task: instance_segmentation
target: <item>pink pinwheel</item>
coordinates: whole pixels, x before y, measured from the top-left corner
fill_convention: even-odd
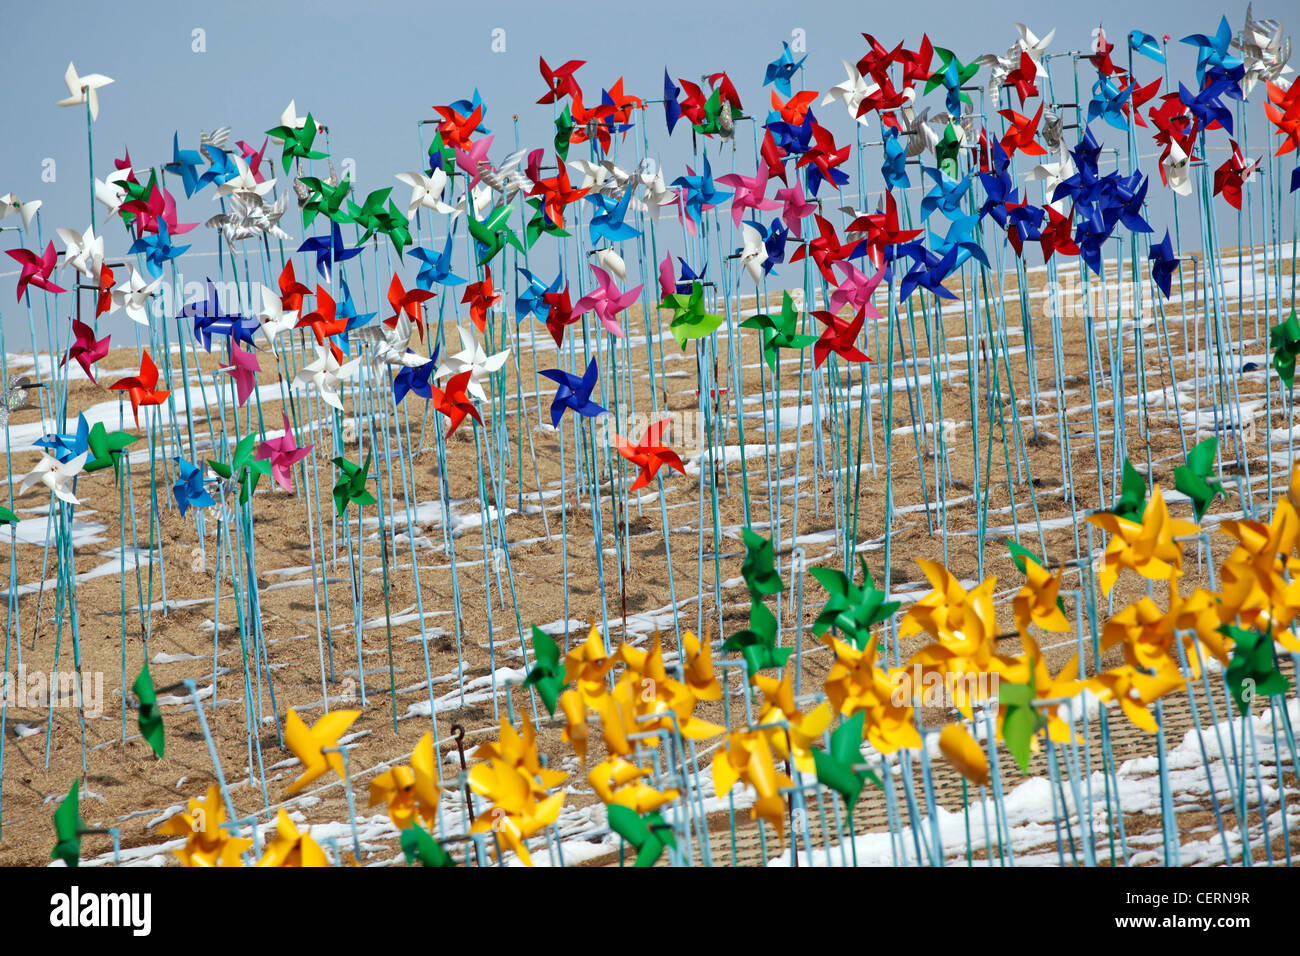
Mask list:
[[[50,279],[56,260],[56,252],[51,241],[39,258],[35,253],[25,249],[6,250],[7,254],[21,265],[21,272],[17,285],[17,301],[21,301],[24,292],[29,285],[54,293],[63,293],[65,289],[53,283]]]
[[[672,256],[670,251],[659,264],[658,270],[660,293],[661,299],[676,293],[676,281],[672,263]]]
[[[468,149],[464,149],[459,146],[455,147],[455,162],[469,177],[468,188],[473,188],[479,181],[481,177],[479,167],[480,161],[487,161],[487,154],[495,137],[488,136],[470,144]]]
[[[239,349],[236,343],[232,340],[230,350],[232,365],[224,369],[235,381],[238,406],[243,407],[256,384],[257,375],[260,371],[260,365],[254,352]]]
[[[795,237],[802,238],[801,227],[802,220],[812,214],[817,208],[815,203],[808,201],[804,193],[802,183],[796,178],[794,185],[778,190],[775,194],[775,199],[784,205],[781,217],[789,230]]]
[[[841,283],[831,294],[829,302],[832,313],[839,313],[844,305],[849,305],[854,311],[865,310],[866,314],[875,319],[881,318],[872,301],[873,295],[883,276],[883,268],[878,270],[873,276],[869,276],[848,262],[838,261],[833,265],[844,273]]]
[[[287,491],[293,492],[291,467],[311,452],[313,445],[299,447],[293,434],[288,416],[282,412],[284,427],[284,433],[281,437],[264,441],[257,449],[255,459],[271,459],[271,473],[273,480]]]
[[[270,139],[266,138],[260,149],[254,150],[251,144],[241,140],[236,143],[237,147],[242,151],[242,158],[246,162],[255,181],[260,184],[265,180],[259,169],[263,164],[266,150]]]
[[[74,318],[73,327],[75,339],[60,364],[60,368],[70,359],[78,362],[92,382],[96,381],[90,367],[108,354],[110,335],[101,340],[96,340],[94,330],[88,325]]]
[[[725,175],[717,178],[718,183],[732,187],[734,191],[731,207],[734,222],[736,226],[740,226],[745,209],[764,210],[774,210],[781,207],[780,203],[774,200],[765,198],[764,194],[771,175],[767,162],[760,162],[756,173],[750,178],[737,173]]]
[[[639,285],[634,288],[620,292],[610,274],[597,265],[591,264],[591,268],[597,279],[598,287],[580,299],[574,306],[573,315],[578,317],[588,311],[595,311],[607,331],[619,338],[623,337],[624,333],[617,319],[618,314],[628,308],[638,297],[643,287]]]

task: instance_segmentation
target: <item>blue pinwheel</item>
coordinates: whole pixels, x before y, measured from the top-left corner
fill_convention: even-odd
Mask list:
[[[759,221],[749,221],[762,235],[766,252],[766,257],[762,263],[762,267],[765,274],[770,274],[776,265],[785,263],[785,248],[789,233],[788,228],[780,218],[775,218],[769,227],[764,227]]]
[[[882,175],[888,189],[900,188],[905,189],[910,187],[911,183],[906,171],[906,151],[900,141],[897,129],[890,128],[886,134],[884,142],[885,160],[881,168]]]
[[[706,154],[701,174],[680,175],[671,185],[681,188],[684,192],[683,202],[688,218],[696,222],[700,221],[704,210],[724,203],[734,195],[731,191],[719,191],[715,186],[709,161]]]
[[[394,403],[399,405],[409,392],[427,400],[432,399],[433,394],[430,380],[436,369],[439,349],[435,348],[429,361],[416,366],[403,366],[393,378]],[[408,348],[407,354],[418,354]]]
[[[89,425],[83,412],[78,418],[76,432],[69,434],[56,433],[46,435],[34,442],[35,446],[47,449],[52,456],[61,462],[66,463],[89,449]]]
[[[598,381],[598,367],[594,357],[590,362],[583,376],[579,378],[560,369],[541,370],[541,375],[557,383],[557,391],[551,405],[552,426],[557,427],[566,409],[571,409],[582,417],[595,417],[607,413],[606,409],[592,401],[591,394]]]
[[[173,493],[182,517],[190,507],[210,507],[216,504],[215,500],[206,488],[202,468],[178,457],[174,459],[178,467],[180,478],[173,486]]]
[[[1243,66],[1241,59],[1230,54],[1229,48],[1233,38],[1233,31],[1224,15],[1214,37],[1208,37],[1203,34],[1194,34],[1183,38],[1180,43],[1198,47],[1197,73],[1198,79],[1203,88],[1207,85],[1207,71],[1213,69],[1230,71]]]
[[[678,97],[681,91],[680,87],[673,83],[665,67],[664,76],[664,91],[663,102],[667,129],[670,136],[682,113]]]
[[[919,240],[898,245],[895,249],[895,258],[907,257],[913,259],[913,266],[902,278],[900,283],[899,302],[906,301],[917,287],[924,288],[940,298],[955,299],[955,295],[946,289],[941,283],[957,268],[958,247],[954,245],[942,256],[928,249]]]
[[[765,128],[772,133],[775,144],[787,155],[801,155],[807,151],[811,145],[816,119],[810,109],[805,116],[802,124],[796,125],[783,120],[768,123]]]
[[[1168,230],[1160,243],[1152,244],[1149,255],[1150,266],[1152,279],[1163,294],[1166,300],[1170,298],[1172,277],[1179,267],[1180,259],[1174,256]]]
[[[763,86],[774,85],[777,91],[784,97],[790,97],[791,93],[790,81],[806,59],[806,55],[795,62],[788,43],[783,41],[783,52],[777,59],[767,64]]]
[[[517,324],[531,314],[544,323],[550,314],[550,305],[546,300],[546,296],[559,294],[562,284],[562,275],[557,275],[556,279],[549,285],[524,267],[518,267],[518,273],[523,276],[529,285],[516,296],[515,311]]]
[[[971,185],[972,181],[968,173],[959,180],[955,180],[947,176],[937,168],[923,167],[923,171],[937,184],[921,200],[921,219],[926,219],[936,210],[941,212],[950,219],[954,214],[960,214],[962,202]]]
[[[328,285],[334,263],[340,264],[362,253],[361,247],[347,248],[343,241],[338,224],[332,222],[331,235],[309,237],[299,246],[297,253],[310,252],[315,253],[317,269],[323,279]]]
[[[192,319],[195,340],[201,342],[205,351],[211,352],[213,335],[229,336],[232,341],[253,345],[253,334],[261,328],[257,317],[225,313],[221,307],[216,287],[209,277],[207,281],[208,291],[207,297],[185,305],[179,317]]]
[[[435,282],[445,286],[455,286],[465,283],[465,279],[452,273],[452,258],[454,235],[449,232],[443,251],[439,254],[431,249],[419,248],[412,250],[411,255],[424,263],[417,274],[416,283],[420,289],[431,290]]]
[[[194,150],[180,150],[179,145],[178,133],[174,133],[173,144],[173,161],[164,166],[165,171],[181,177],[185,193],[187,198],[191,197],[203,187],[198,170],[203,161],[202,155]]]
[[[1205,128],[1210,128],[1216,123],[1222,126],[1230,136],[1233,135],[1233,121],[1232,112],[1219,98],[1234,89],[1238,89],[1235,83],[1228,80],[1217,80],[1207,85],[1198,93],[1194,94],[1181,83],[1179,85],[1179,98]]]
[[[955,257],[949,272],[973,258],[988,268],[989,262],[980,244],[975,238],[974,233],[980,221],[980,215],[957,216],[951,220],[947,234],[941,239],[932,232],[930,233],[931,247],[935,255],[945,259],[951,251]]]
[[[1148,33],[1135,29],[1130,32],[1128,40],[1130,49],[1134,52],[1160,63],[1166,63],[1164,51],[1155,37]]]
[[[1092,88],[1092,97],[1088,106],[1088,122],[1100,118],[1112,127],[1126,132],[1130,126],[1124,112],[1132,93],[1132,83],[1121,90],[1111,76],[1100,76]]]
[[[189,249],[189,245],[177,247],[171,244],[169,231],[165,220],[158,218],[156,233],[145,233],[135,240],[128,250],[128,254],[142,254],[145,258],[146,268],[152,278],[157,279],[162,277],[164,263],[177,258]]]
[[[223,184],[239,175],[239,171],[229,155],[223,150],[212,144],[204,144],[201,149],[209,164],[207,169],[199,178],[199,190],[210,183]]]
[[[633,191],[633,187],[630,183],[617,201],[603,194],[588,194],[585,198],[601,210],[593,216],[589,224],[589,231],[592,244],[596,244],[602,239],[611,243],[634,238],[641,236],[641,231],[625,221]]]
[[[688,264],[684,258],[679,256],[679,276],[674,285],[676,294],[689,295],[692,291],[694,282],[703,280],[703,275],[698,273]]]

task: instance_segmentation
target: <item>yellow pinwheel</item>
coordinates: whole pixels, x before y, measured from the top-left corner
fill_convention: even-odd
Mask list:
[[[186,809],[167,820],[158,830],[159,835],[187,837],[185,845],[171,852],[187,867],[242,867],[241,855],[253,846],[253,839],[231,837],[225,823],[225,810],[218,785],[209,785],[205,800],[189,799]]]
[[[1127,568],[1150,580],[1169,580],[1181,573],[1183,552],[1175,538],[1195,534],[1198,530],[1197,525],[1181,519],[1171,518],[1158,485],[1153,490],[1140,523],[1109,513],[1090,514],[1086,520],[1111,534],[1098,574],[1103,592],[1107,595],[1113,587],[1120,571]]]
[[[300,833],[284,809],[280,809],[277,821],[276,834],[265,846],[263,855],[256,865],[260,867],[324,867],[329,865],[329,861],[323,849],[306,833]]]
[[[943,728],[939,736],[939,747],[945,757],[954,768],[968,780],[978,786],[983,786],[988,782],[990,770],[987,758],[979,744],[961,723],[951,723]]]
[[[1086,684],[1104,702],[1112,700],[1118,702],[1124,713],[1135,726],[1152,733],[1157,731],[1158,725],[1148,708],[1150,704],[1163,695],[1184,686],[1183,678],[1176,670],[1166,669],[1153,674],[1146,674],[1131,665],[1127,664],[1103,672],[1089,679]]]
[[[470,829],[471,833],[493,833],[515,851],[525,866],[533,866],[525,841],[557,820],[565,797],[563,791],[547,796],[536,780],[525,771],[501,759],[490,759],[474,766],[469,773],[469,785],[472,791],[490,802],[490,807],[475,820]]]
[[[409,766],[399,765],[375,777],[370,784],[370,806],[375,806],[382,803],[386,804],[389,818],[398,829],[404,829],[412,825],[416,811],[414,794],[415,778],[414,772]]]
[[[414,776],[413,792],[416,805],[416,811],[426,822],[431,827],[436,818],[441,796],[441,787],[439,783],[438,762],[431,732],[426,732],[411,753],[411,766]]]
[[[576,689],[587,707],[598,710],[600,701],[607,692],[606,677],[618,659],[609,655],[598,629],[593,624],[585,641],[572,649],[564,659],[565,674],[564,679],[566,684],[576,682]]]
[[[585,767],[587,760],[589,737],[589,730],[587,722],[587,709],[578,691],[570,689],[561,694],[559,703],[566,720],[566,725],[562,733],[562,739],[571,745]]]
[[[712,767],[715,790],[719,797],[725,797],[736,783],[742,780],[755,790],[757,797],[751,811],[751,819],[761,819],[774,826],[783,837],[785,803],[779,789],[792,787],[793,783],[788,776],[776,770],[775,762],[767,735],[763,731],[734,732],[726,737],[725,746],[716,754]]]
[[[905,694],[896,700],[897,683],[891,680],[887,672],[875,666],[878,638],[872,637],[864,651],[859,652],[850,645],[831,637],[830,641],[836,659],[824,682],[824,688],[832,706],[841,716],[848,717],[860,711],[865,712],[864,737],[881,753],[890,753],[902,748],[920,748],[921,740],[913,721],[913,710],[910,697]]]
[[[323,753],[324,748],[337,747],[339,739],[360,715],[360,710],[335,711],[324,715],[309,729],[291,708],[286,719],[284,734],[286,744],[304,766],[303,772],[286,790],[286,794],[294,794],[331,769],[344,776],[343,760],[339,753]]]
[[[657,790],[644,781],[653,773],[652,769],[640,767],[624,758],[615,756],[595,766],[587,778],[595,792],[606,805],[621,805],[639,814],[651,812],[678,798],[680,794],[677,789]]]
[[[1017,629],[1023,634],[1031,623],[1046,631],[1071,631],[1071,625],[1058,603],[1062,574],[1053,575],[1030,557],[1026,555],[1023,559],[1025,566],[1026,584],[1013,599],[1013,611]]]
[[[978,662],[987,660],[992,654],[993,640],[998,631],[993,596],[997,578],[987,579],[968,593],[958,579],[941,564],[918,559],[919,565],[935,589],[912,606],[900,624],[899,637],[904,638],[923,631],[930,634],[941,646],[956,656]]]
[[[1085,685],[1078,677],[1077,657],[1072,657],[1055,677],[1051,675],[1044,656],[1036,640],[1027,633],[1021,633],[1024,653],[1010,666],[999,669],[998,679],[1013,685],[1033,685],[1033,699],[1049,700],[1076,697]],[[1058,714],[1064,704],[1044,704],[1034,710],[1046,718],[1048,738],[1053,742],[1066,743],[1072,740],[1071,724]],[[1009,708],[1003,700],[999,705],[997,724],[998,733],[1001,737]],[[1036,733],[1030,740],[1031,751],[1037,752],[1038,738]]]
[[[709,701],[721,699],[723,692],[713,667],[711,647],[707,641],[701,642],[692,632],[688,631],[681,637],[682,662],[687,686],[698,700]]]
[[[793,762],[800,773],[815,774],[816,770],[811,748],[813,744],[819,744],[823,734],[833,721],[834,714],[829,703],[823,702],[806,715],[800,712],[795,705],[791,680],[788,674],[780,680],[759,674],[752,677],[752,683],[762,691],[764,699],[757,721],[758,726],[771,725],[764,728],[773,751],[783,759]],[[780,726],[781,722],[788,724],[788,728]]]
[[[482,744],[471,755],[477,759],[497,759],[516,767],[538,781],[546,790],[556,786],[568,777],[568,773],[543,767],[537,750],[535,729],[529,716],[525,712],[522,717],[522,732],[517,732],[510,723],[506,715],[502,714],[498,741],[489,741]]]

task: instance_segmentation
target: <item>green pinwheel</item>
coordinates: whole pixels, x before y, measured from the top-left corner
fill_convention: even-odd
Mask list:
[[[776,375],[780,349],[802,350],[817,340],[816,336],[795,333],[799,313],[789,293],[785,292],[783,296],[781,316],[758,314],[742,322],[741,327],[761,330],[763,343],[763,357],[775,375]]]
[[[418,860],[422,867],[454,867],[458,864],[433,837],[416,823],[401,831],[400,845],[408,865],[412,865]]]
[[[382,234],[387,236],[401,259],[406,246],[411,244],[412,240],[409,228],[410,222],[406,215],[400,211],[390,198],[386,209],[377,216],[379,226],[378,231]]]
[[[1130,521],[1141,523],[1145,512],[1147,487],[1145,479],[1127,458],[1124,463],[1120,494],[1111,510],[1112,514]]]
[[[525,241],[527,248],[531,250],[536,241],[543,235],[549,235],[559,238],[568,238],[571,234],[551,221],[545,214],[543,208],[543,203],[541,199],[530,199],[526,202],[535,210],[535,214],[530,218],[525,227]]]
[[[812,627],[813,635],[820,636],[834,627],[859,650],[865,649],[870,637],[870,627],[886,620],[898,610],[900,603],[896,601],[885,601],[886,593],[876,589],[864,558],[858,557],[865,578],[862,586],[857,585],[841,571],[831,568],[814,568],[809,571],[829,594],[828,600]]]
[[[723,316],[708,314],[704,311],[702,283],[697,280],[692,283],[692,290],[689,296],[678,293],[670,293],[664,296],[659,308],[672,310],[674,314],[670,326],[670,332],[684,352],[687,340],[705,338],[716,330],[723,322]]]
[[[865,784],[869,779],[877,788],[884,789],[877,775],[869,769],[855,769],[864,762],[860,751],[864,733],[865,711],[859,711],[843,722],[830,734],[830,749],[825,751],[815,747],[810,748],[814,761],[816,775],[819,783],[837,792],[844,800],[847,810],[851,813]]]
[[[79,866],[81,838],[85,826],[79,811],[79,784],[74,780],[71,790],[55,811],[53,817],[56,834],[56,843],[51,853],[51,859],[61,859],[69,867]]]
[[[945,129],[942,137],[935,146],[935,152],[938,167],[943,174],[954,180],[960,179],[958,159],[961,143],[954,125],[950,122]]]
[[[555,120],[554,150],[562,160],[567,160],[574,128],[574,124],[570,107],[566,104],[564,109]]]
[[[361,205],[348,200],[348,213],[350,220],[365,230],[357,245],[362,245],[377,232],[381,231],[384,224],[385,206],[393,187],[385,187],[369,193]]]
[[[753,600],[761,600],[764,595],[780,593],[785,587],[775,569],[775,551],[771,542],[746,527],[743,531],[743,538],[746,548],[746,553],[742,566],[742,574]]]
[[[15,513],[0,505],[0,525],[4,524],[15,525],[20,521]]]
[[[511,207],[507,205],[499,205],[490,212],[485,220],[480,222],[472,215],[467,216],[468,229],[478,248],[477,265],[483,265],[491,261],[507,244],[514,246],[520,253],[525,251],[517,235],[509,229],[508,223],[511,215]]]
[[[1195,446],[1187,455],[1186,464],[1175,468],[1174,472],[1175,488],[1180,492],[1187,495],[1192,500],[1196,521],[1200,521],[1217,496],[1227,498],[1227,493],[1218,481],[1211,478],[1217,453],[1217,438],[1207,438]]]
[[[998,699],[1003,709],[1002,736],[1007,748],[1023,772],[1028,773],[1031,751],[1031,739],[1047,725],[1046,717],[1031,705],[1037,693],[1033,679],[1023,684],[1013,684],[1004,680],[998,685]],[[1031,657],[1029,672],[1034,673],[1034,661]]]
[[[751,675],[768,668],[778,668],[784,666],[794,648],[776,648],[777,622],[771,611],[760,601],[752,600],[749,627],[732,635],[722,646],[724,651],[739,652],[745,660]]]
[[[333,221],[339,223],[347,223],[351,218],[342,206],[352,187],[350,179],[345,179],[340,183],[333,185],[316,177],[302,177],[300,181],[312,191],[312,195],[302,207],[304,226],[310,226],[318,214],[323,214]]]
[[[326,158],[327,153],[312,150],[318,126],[309,112],[303,125],[300,129],[285,125],[268,130],[266,134],[282,140],[284,145],[282,160],[284,172],[289,173],[292,159],[314,160]]]
[[[333,463],[343,474],[333,489],[333,494],[337,515],[342,516],[351,502],[361,506],[377,504],[377,501],[367,488],[372,455],[368,455],[363,466],[359,466],[340,456],[333,459]]]
[[[149,197],[153,194],[157,181],[156,171],[151,171],[148,181],[143,184],[133,179],[124,180],[117,184],[123,189],[124,200],[119,207],[119,211],[124,224],[128,227],[132,227],[135,221],[135,213],[129,210],[137,208],[146,208]]]
[[[703,135],[717,134],[722,132],[722,116],[723,108],[722,89],[719,85],[705,101],[704,108],[704,122],[693,124],[693,128],[696,133]],[[738,118],[733,112],[732,121]]]
[[[212,460],[208,460],[209,468],[222,479],[228,481],[235,478],[240,488],[239,504],[245,504],[250,499],[261,477],[271,473],[271,459],[254,459],[254,448],[258,437],[256,433],[250,433],[237,444],[228,463]]]
[[[160,759],[164,756],[165,734],[161,712],[157,703],[157,695],[146,663],[132,687],[139,701],[138,716],[138,724],[142,735],[154,752]]]
[[[1270,348],[1275,352],[1271,363],[1288,390],[1293,390],[1297,358],[1300,353],[1300,321],[1294,307],[1289,317],[1270,329]]]
[[[120,478],[119,463],[124,450],[140,438],[123,431],[109,432],[103,423],[96,423],[88,432],[88,445],[91,455],[83,469],[88,473],[112,467],[116,478]]]
[[[607,811],[610,828],[637,851],[635,867],[651,867],[659,859],[665,847],[676,849],[677,845],[673,830],[658,811],[642,815],[625,806],[615,804],[609,806]]]
[[[941,67],[931,74],[924,89],[926,95],[939,86],[944,86],[948,92],[948,109],[951,114],[959,111],[954,108],[955,98],[968,105],[972,102],[969,96],[960,89],[978,74],[980,65],[978,61],[963,65],[951,50],[935,47],[934,52],[939,56]]]
[[[1230,625],[1223,625],[1218,631],[1234,640],[1233,655],[1225,672],[1225,678],[1240,713],[1244,716],[1249,713],[1256,698],[1287,694],[1290,684],[1278,670],[1271,635]]]
[[[559,647],[555,640],[533,624],[532,631],[535,664],[524,682],[525,686],[535,686],[545,705],[549,714],[554,715],[559,696],[565,687],[564,670]]]

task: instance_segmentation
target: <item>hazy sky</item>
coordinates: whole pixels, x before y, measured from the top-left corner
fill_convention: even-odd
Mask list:
[[[352,158],[360,191],[396,184],[392,173],[421,166],[419,120],[435,116],[430,107],[481,92],[488,109],[486,123],[497,135],[494,159],[514,148],[511,114],[518,112],[521,146],[550,145],[552,109],[534,104],[544,88],[536,67],[539,53],[554,65],[574,57],[589,61],[578,76],[592,99],[622,74],[628,91],[650,98],[660,96],[665,65],[674,77],[728,70],[751,113],[767,109],[762,70],[796,28],[804,31],[808,55],[805,83],[821,91],[844,78],[840,58],[854,62],[865,49],[860,31],[873,33],[890,48],[903,38],[914,48],[924,31],[967,61],[984,52],[1005,52],[1017,37],[1012,22],[1023,19],[1040,36],[1055,27],[1054,51],[1083,49],[1100,19],[1122,57],[1128,29],[1171,34],[1171,71],[1174,78],[1192,79],[1195,51],[1175,41],[1191,32],[1213,33],[1222,12],[1239,29],[1246,4],[1224,7],[1201,0],[1059,4],[1012,2],[984,5],[937,0],[923,4],[842,2],[707,2],[688,0],[555,6],[545,3],[332,2],[220,2],[188,9],[174,2],[70,3],[13,5],[7,13],[3,95],[8,119],[0,147],[0,191],[42,201],[45,238],[59,225],[84,229],[89,219],[85,112],[53,105],[66,92],[61,77],[69,59],[83,72],[107,73],[116,82],[101,91],[101,112],[93,129],[96,172],[102,177],[128,146],[137,166],[154,165],[170,159],[172,133],[179,129],[182,147],[195,148],[200,130],[226,125],[257,146],[290,99],[328,125],[334,159]],[[203,220],[217,210],[211,188],[187,201],[177,179],[168,177],[184,221]],[[818,109],[818,117],[842,139],[851,125],[839,104]],[[7,331],[13,329],[13,278],[2,279],[0,301]],[[1286,18],[1296,9],[1274,0],[1262,0],[1256,15]],[[660,109],[652,108],[652,143],[666,144]],[[867,163],[869,189],[880,188],[876,150]],[[188,238],[215,249],[215,233],[200,227]],[[1058,84],[1071,75],[1068,59],[1052,63]],[[122,229],[110,229],[109,253],[122,251]],[[1159,65],[1139,60],[1139,79],[1157,76]],[[1252,154],[1262,152],[1262,127],[1252,123]],[[690,134],[679,129],[670,149],[689,149]],[[736,161],[743,171],[754,167],[747,142]],[[1123,133],[1099,127],[1102,137],[1122,145]],[[681,157],[669,153],[663,156],[672,179]],[[41,181],[49,160],[54,162],[55,183]],[[17,233],[5,232],[0,247],[16,247]],[[1085,62],[1081,75],[1086,98],[1092,72]],[[1142,166],[1160,184],[1153,160]]]

